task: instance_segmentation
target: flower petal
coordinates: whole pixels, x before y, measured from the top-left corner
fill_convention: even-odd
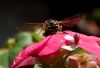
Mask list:
[[[66,30],[68,31],[64,31],[68,33],[69,34],[62,33],[51,35],[47,37],[42,41],[33,45],[33,44],[28,47],[19,54],[19,55],[14,61],[11,67],[12,68],[16,68],[23,65],[27,65],[26,61],[27,62],[29,61],[30,63],[30,60],[28,60],[32,55],[33,59],[33,65],[35,62],[35,58],[38,59],[39,57],[44,58],[44,56],[48,56],[50,55],[49,59],[50,58],[54,57],[55,59],[56,55],[56,54],[54,53],[59,52],[60,48],[64,45],[67,43],[65,42],[72,43],[73,43],[74,39],[73,41],[73,38],[76,33],[78,35],[80,40],[78,42],[78,47],[79,47],[95,55],[100,57],[100,48],[97,43],[98,40],[100,40],[100,38],[99,38],[92,36],[87,36],[83,34],[81,34],[74,32],[70,31]],[[66,38],[67,37],[69,38]]]
[[[20,63],[24,63],[24,60],[27,60],[27,58],[29,58],[30,56],[36,57],[37,55],[45,47],[48,40],[51,38],[51,36],[46,37],[43,41],[40,42],[39,43],[35,44],[34,45],[32,44],[21,52],[20,52],[20,54],[15,58],[12,64],[11,64],[11,68],[16,68],[19,67]],[[35,61],[33,63],[35,63]],[[25,63],[26,66],[26,63]],[[23,66],[21,65],[21,66]],[[33,61],[33,60],[32,61]],[[24,64],[23,64],[24,65]]]
[[[34,63],[38,60],[37,59],[36,57],[30,57],[32,56],[29,57],[24,60],[23,59],[23,63],[22,61],[16,68],[23,66],[30,65],[36,64]]]
[[[11,67],[11,68],[15,68],[15,67],[20,65],[20,63],[25,63],[24,60],[25,60],[29,57],[31,56],[36,57],[42,57],[48,55],[46,56],[53,54],[58,51],[59,51],[62,46],[66,44],[65,43],[66,41],[71,43],[72,41],[73,43],[73,38],[72,40],[70,39],[68,39],[64,38],[68,35],[69,36],[68,34],[61,33],[59,34],[51,35],[47,37],[42,41],[38,43],[33,45],[33,44],[28,47],[22,51],[14,61]]]
[[[100,40],[100,38],[92,36],[87,36],[83,34],[77,33],[77,35],[78,35],[80,40],[79,39],[78,46],[79,47],[97,56],[100,57],[100,47],[97,42],[99,42]],[[69,35],[74,36],[76,33],[77,32],[67,31],[66,31]]]
[[[47,55],[51,54],[59,50],[61,50],[59,49],[67,43],[65,42],[70,43],[72,43],[74,40],[75,39],[71,36],[67,34],[61,33],[53,35],[52,36],[49,40],[46,45],[40,52],[38,55],[40,56]]]

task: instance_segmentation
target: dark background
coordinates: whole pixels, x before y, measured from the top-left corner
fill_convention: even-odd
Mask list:
[[[9,37],[13,36],[16,32],[16,25],[17,23],[30,22],[42,22],[50,18],[55,18],[53,19],[61,20],[67,17],[69,17],[78,13],[88,13],[93,9],[97,7],[99,7],[100,2],[95,0],[96,1],[86,0],[58,0],[60,1],[56,0],[38,0],[28,1],[30,0],[24,1],[26,0],[22,1],[4,1],[6,0],[0,2],[0,47],[4,46],[3,45],[3,42]]]

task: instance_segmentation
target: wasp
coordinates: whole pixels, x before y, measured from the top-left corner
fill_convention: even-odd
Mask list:
[[[47,35],[58,33],[63,31],[67,29],[64,29],[64,27],[72,27],[76,25],[81,22],[82,18],[83,20],[83,15],[82,14],[78,14],[73,16],[60,21],[58,21],[54,19],[50,19],[45,21],[44,28],[45,32],[42,34],[45,36],[49,36]]]
[[[47,36],[53,34],[60,33],[58,32],[63,32],[65,30],[64,27],[72,27],[77,24],[80,23],[81,19],[82,20],[84,16],[83,14],[79,14],[72,16],[63,20],[57,21],[59,20],[51,19],[47,20],[43,23],[28,23],[20,24],[16,27],[22,30],[29,30],[30,32],[30,30],[34,31],[35,28],[37,32],[38,27],[39,28],[41,28],[40,32],[37,33],[41,33],[42,29],[43,31],[44,29],[43,36]]]

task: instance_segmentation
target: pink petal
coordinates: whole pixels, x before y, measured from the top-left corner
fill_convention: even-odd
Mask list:
[[[95,55],[99,57],[100,57],[100,47],[98,47],[96,42],[93,43],[89,42],[91,43],[87,42],[86,42],[82,40],[81,39],[78,45],[79,47]]]
[[[53,53],[55,53],[60,50],[61,47],[66,44],[66,42],[70,43],[74,41],[70,39],[66,39],[65,36],[70,36],[68,35],[74,36],[75,34],[79,34],[78,35],[80,39],[78,45],[79,47],[97,56],[100,56],[100,52],[99,54],[100,50],[100,48],[97,43],[98,40],[100,40],[100,38],[95,37],[91,36],[88,36],[81,34],[70,31],[66,31],[68,34],[61,33],[53,35],[51,35],[47,37],[42,41],[38,43],[33,45],[33,44],[28,47],[19,54],[19,55],[14,61],[11,67],[11,68],[15,68],[20,66],[25,65],[27,64],[25,60],[26,60],[30,57],[33,56],[35,58],[36,57],[37,58],[41,57],[41,58],[45,56],[50,56],[50,58],[54,57],[57,55],[55,54]],[[35,63],[35,61],[33,61],[35,59],[31,60],[34,62],[32,63]],[[51,57],[52,53],[53,55],[52,57]]]
[[[47,55],[53,53],[57,51],[61,48],[62,44],[63,46],[65,42],[64,36],[66,35],[64,34],[54,34],[56,35],[52,35],[52,36],[49,40],[44,48],[44,49],[41,50],[39,54],[39,56]]]
[[[30,57],[31,56],[32,56],[36,57],[39,52],[45,47],[47,42],[51,37],[52,36],[49,36],[47,37],[42,41],[38,43],[33,45],[33,44],[28,47],[19,54],[18,57],[16,57],[11,65],[11,68],[15,68],[19,67],[20,63],[24,63],[23,61]],[[34,61],[33,63],[35,63]],[[32,59],[32,61],[33,61],[33,60]],[[26,65],[27,64],[25,64],[25,65]],[[22,65],[21,64],[21,66],[22,66]]]
[[[67,43],[68,45],[68,43],[72,43],[74,40],[75,39],[71,38],[71,36],[67,34],[61,33],[53,35],[52,36],[49,40],[46,45],[40,52],[38,55],[40,56],[47,55],[51,54],[59,50],[60,50],[61,47]],[[66,38],[67,37],[69,38]]]
[[[80,39],[78,45],[79,47],[97,56],[100,57],[100,47],[97,42],[100,42],[100,38],[92,36],[87,36],[83,34],[77,33],[79,37]],[[66,31],[68,34],[74,36],[76,33],[71,31]]]
[[[60,52],[58,50],[57,52],[47,55],[39,56],[38,59],[43,63],[47,65],[52,64],[54,64],[56,59],[58,58],[56,57],[59,57]]]
[[[69,36],[68,34],[60,33],[61,34],[57,34],[46,37],[44,40],[38,43],[33,45],[33,44],[28,47],[19,54],[19,55],[14,61],[11,67],[11,68],[15,68],[17,66],[18,68],[21,63],[23,63],[27,64],[23,61],[25,60],[29,57],[31,56],[36,57],[40,57],[38,56],[42,57],[47,55],[47,56],[52,54],[58,51],[59,49],[60,51],[60,49],[64,44],[65,46],[65,43],[66,41],[72,43],[70,42],[74,41],[69,39],[63,38],[68,35]],[[56,54],[55,55],[56,57]]]
[[[36,64],[34,63],[38,60],[37,59],[36,57],[30,57],[32,56],[29,57],[24,60],[23,59],[23,63],[22,61],[16,68],[23,66],[30,65]]]

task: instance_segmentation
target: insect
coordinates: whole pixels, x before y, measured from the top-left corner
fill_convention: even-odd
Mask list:
[[[58,21],[54,19],[51,19],[47,20],[43,23],[28,23],[20,24],[16,27],[19,28],[21,30],[30,30],[28,31],[32,30],[30,31],[37,31],[38,28],[42,28],[41,29],[38,33],[39,35],[43,29],[44,30],[43,35],[44,36],[46,36],[57,33],[64,31],[64,27],[72,27],[77,24],[82,20],[84,15],[82,14],[78,14],[76,15],[75,15],[71,17],[67,18],[63,20]],[[35,29],[36,29],[37,30],[35,30]]]

